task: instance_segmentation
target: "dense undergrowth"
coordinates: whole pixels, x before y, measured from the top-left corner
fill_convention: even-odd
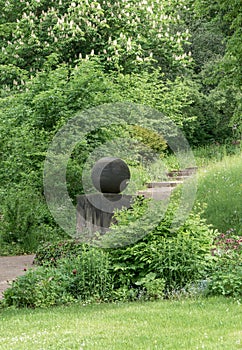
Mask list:
[[[210,228],[198,213],[192,212],[183,225],[175,233],[172,229],[172,221],[174,214],[175,204],[171,202],[164,218],[156,228],[136,243],[122,248],[100,248],[81,243],[77,240],[64,240],[54,243],[49,243],[39,247],[35,259],[36,268],[28,270],[25,275],[18,278],[4,294],[3,306],[27,307],[43,307],[69,303],[80,301],[84,303],[164,299],[180,296],[192,296],[221,295],[234,297],[240,299],[242,294],[241,276],[242,272],[242,237],[237,234],[234,229],[222,234]],[[122,221],[126,223],[127,219],[123,213],[120,224],[122,228]],[[136,207],[135,216],[140,209],[143,213],[143,207]]]

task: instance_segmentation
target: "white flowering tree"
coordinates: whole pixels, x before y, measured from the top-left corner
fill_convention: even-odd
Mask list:
[[[184,45],[189,39],[189,32],[183,25],[180,15],[183,11],[187,11],[186,0],[123,0],[119,1],[107,0],[56,0],[9,0],[5,1],[1,0],[0,5],[3,10],[0,25],[1,32],[0,39],[2,50],[0,56],[1,83],[8,83],[14,80],[21,80],[27,75],[33,75],[44,66],[47,60],[52,65],[63,62],[74,64],[77,59],[97,59],[101,61],[106,71],[114,70],[126,73],[143,70],[151,65],[160,67],[163,72],[170,77],[174,77],[177,72],[185,67],[191,61],[190,52],[184,53]]]

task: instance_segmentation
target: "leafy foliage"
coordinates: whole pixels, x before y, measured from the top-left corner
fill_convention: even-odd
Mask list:
[[[217,44],[221,39],[221,45],[222,51],[219,52],[217,45],[213,45],[214,51],[217,57],[213,54],[213,58],[204,65],[204,84],[209,86],[214,85],[215,91],[219,94],[223,94],[223,91],[227,92],[236,101],[232,108],[232,114],[230,106],[230,127],[236,126],[237,130],[237,138],[241,138],[241,93],[240,89],[241,83],[241,59],[242,55],[241,50],[241,9],[240,2],[236,0],[231,1],[227,0],[213,2],[196,0],[195,2],[195,15],[203,24],[205,21],[205,26],[211,28],[209,40],[209,47],[214,41],[214,33]],[[224,105],[224,100],[220,98],[220,108],[219,112],[223,111],[224,115],[228,114],[221,107],[221,101]],[[213,30],[216,26],[217,30]]]
[[[79,241],[68,239],[70,240],[63,240],[56,242],[50,242],[40,245],[37,250],[35,256],[34,263],[38,265],[52,266],[56,265],[59,259],[74,257],[80,256],[83,250],[84,249],[88,250],[87,249],[83,243],[77,242]]]
[[[87,303],[91,301],[99,302],[106,300],[112,291],[112,279],[109,273],[109,262],[107,254],[96,249],[88,249],[82,248],[82,255],[58,260],[58,267],[47,266],[43,266],[27,271],[25,275],[21,276],[13,282],[11,287],[4,292],[4,303],[6,306],[25,307],[46,307],[74,302],[78,300]]]
[[[5,245],[5,250],[7,243],[17,253],[19,252],[30,253],[34,252],[40,243],[46,241],[60,239],[61,237],[65,237],[65,233],[54,224],[53,220],[48,211],[46,205],[41,196],[30,187],[23,189],[17,187],[8,192],[8,196],[6,197],[2,196],[1,200],[2,204],[2,217],[0,221],[0,227],[1,233],[0,240],[1,244]]]
[[[30,74],[42,68],[48,59],[52,56],[52,67],[57,63],[70,62],[74,63],[76,59],[82,57],[87,59],[99,56],[105,69],[110,70],[121,70],[126,73],[149,67],[152,63],[159,64],[166,73],[171,75],[170,67],[173,71],[184,67],[189,61],[190,57],[184,53],[183,45],[188,39],[188,31],[180,31],[181,23],[180,11],[185,2],[173,0],[171,8],[169,1],[130,1],[104,1],[100,0],[93,2],[77,0],[59,1],[32,0],[27,3],[23,1],[19,4],[16,12],[15,2],[10,0],[3,10],[1,27],[3,35],[0,39],[3,49],[0,58],[1,65],[10,64],[20,68],[24,73],[27,69]],[[11,83],[11,75],[7,74],[2,78],[7,84]],[[15,55],[11,55],[14,49]],[[16,81],[20,80],[20,75]]]
[[[216,261],[211,274],[208,280],[208,284],[206,293],[209,295],[220,295],[238,298],[242,297],[242,236],[239,236],[233,229],[229,229],[225,234],[221,234],[216,238],[214,243],[213,254],[216,258]]]
[[[242,168],[241,161],[241,156],[239,152],[238,155],[224,157],[221,161],[212,164],[204,170],[200,171],[199,176],[197,196],[197,201],[208,203],[204,210],[203,217],[206,218],[207,222],[213,225],[221,232],[225,232],[231,228],[235,229],[240,234],[242,230],[241,223],[241,176],[240,176]]]
[[[120,102],[133,102],[153,107],[176,123],[193,146],[233,140],[237,145],[241,136],[241,16],[240,3],[236,0],[223,0],[219,2],[179,0],[135,0],[112,1],[52,0],[0,1],[2,12],[0,23],[0,41],[2,49],[0,53],[0,159],[1,163],[0,176],[0,233],[1,253],[25,253],[37,251],[36,262],[42,266],[18,279],[5,294],[6,304],[18,306],[48,306],[80,300],[84,302],[114,300],[160,299],[176,290],[180,290],[209,277],[208,293],[241,296],[241,256],[231,252],[230,246],[222,249],[221,256],[210,254],[214,233],[195,210],[177,232],[172,232],[171,225],[176,203],[172,202],[165,217],[151,233],[147,221],[138,222],[147,208],[147,202],[139,199],[133,209],[116,213],[117,224],[112,228],[121,234],[120,239],[124,239],[129,233],[127,226],[133,224],[134,233],[143,238],[127,247],[108,251],[93,249],[73,240],[68,240],[51,217],[44,199],[42,177],[44,161],[48,147],[57,131],[78,112],[107,103]],[[85,163],[92,152],[120,135],[137,141],[134,145],[139,153],[139,159],[126,159],[129,164],[147,180],[139,160],[143,158],[150,159],[155,153],[163,155],[166,145],[162,135],[157,134],[141,125],[116,125],[101,127],[88,133],[72,152],[67,169],[67,188],[72,199],[83,192],[81,180]],[[232,165],[229,171],[208,173],[200,182],[198,197],[209,202],[203,214],[214,226],[223,230],[233,226],[240,231],[238,166]],[[232,208],[231,201],[236,204],[236,209]]]
[[[37,198],[35,215],[38,216],[38,232],[42,229],[51,232],[53,228],[51,219],[46,220],[42,214],[36,209],[41,206],[41,211],[47,213],[48,209],[44,203],[42,177],[43,167],[46,151],[57,130],[79,111],[105,103],[119,101],[127,101],[146,104],[156,108],[172,119],[181,126],[193,123],[193,118],[183,112],[191,103],[190,94],[192,89],[179,80],[169,83],[169,89],[160,79],[159,71],[136,73],[124,76],[123,74],[107,74],[102,71],[101,65],[97,62],[82,61],[73,69],[64,63],[53,70],[47,67],[21,88],[21,92],[4,95],[0,101],[1,128],[0,153],[1,164],[0,177],[2,187],[1,192],[2,199],[0,212],[7,212],[7,200],[8,194],[13,193],[11,199],[13,203],[17,202],[17,193],[24,191],[26,187]],[[69,162],[67,172],[67,188],[74,202],[76,195],[83,192],[81,180],[83,165],[91,152],[96,148],[121,133],[121,125],[116,125],[108,130],[104,128],[90,132],[74,150]],[[155,134],[135,135],[130,133],[125,136],[136,138],[139,142],[142,137],[147,149],[147,144],[156,151],[158,146],[160,152],[166,147],[161,136],[154,137]],[[32,217],[29,196],[21,196],[21,202],[28,217]],[[7,226],[4,222],[5,228],[5,238],[7,234]],[[39,240],[33,243],[33,250]],[[19,225],[15,222],[15,230]],[[46,228],[50,222],[50,229]],[[37,224],[31,224],[32,228]]]
[[[112,261],[111,266],[113,271],[115,286],[119,287],[124,284],[132,287],[150,273],[154,273],[157,278],[165,281],[165,288],[167,292],[177,288],[182,288],[187,284],[205,278],[210,268],[211,260],[211,253],[210,251],[213,240],[214,233],[204,222],[199,215],[191,214],[184,225],[175,232],[171,228],[172,220],[176,206],[174,202],[169,206],[164,218],[153,232],[148,234],[137,243],[127,247],[109,251]],[[121,225],[126,221],[125,214],[118,218],[123,220],[117,224]],[[145,209],[141,205],[140,212]],[[133,217],[137,217],[136,211]],[[132,220],[132,217],[127,220]]]

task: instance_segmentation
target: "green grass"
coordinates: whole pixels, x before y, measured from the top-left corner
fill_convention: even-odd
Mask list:
[[[225,158],[229,156],[237,155],[241,154],[241,148],[242,146],[237,145],[233,145],[230,143],[226,143],[228,144],[219,145],[213,144],[205,146],[198,147],[193,149],[193,154],[196,160],[197,166],[200,167],[208,166],[212,164],[213,163],[221,161]]]
[[[231,145],[211,145],[198,148],[193,150],[197,165],[199,170],[198,175],[198,190],[196,196],[196,203],[207,205],[203,215],[206,220],[221,232],[225,232],[232,228],[236,230],[238,234],[242,234],[242,207],[241,203],[242,193],[242,155],[240,147]],[[165,180],[165,173],[167,170],[178,169],[179,165],[176,156],[171,154],[151,165],[148,175],[150,180],[155,181]]]
[[[212,164],[220,161],[229,156],[240,155],[241,153],[241,146],[229,144],[220,145],[212,144],[211,145],[203,146],[191,149],[193,155],[195,160],[194,163],[190,164],[191,159],[189,160],[187,166],[195,165],[199,167],[199,168],[208,166]],[[149,180],[155,181],[164,180],[166,177],[165,172],[173,170],[177,170],[182,168],[181,163],[180,165],[176,154],[170,153],[172,154],[165,154],[164,157],[149,166],[147,175],[149,178]]]
[[[229,145],[214,145],[206,146],[194,149],[193,153],[199,170],[198,175],[198,190],[196,196],[196,202],[207,205],[203,215],[209,224],[211,224],[221,232],[225,232],[232,228],[236,230],[238,234],[242,234],[242,207],[241,203],[242,193],[242,155],[240,146]],[[162,159],[150,167],[149,172],[150,180],[154,181],[165,180],[165,171],[180,168],[176,156],[171,154]]]
[[[242,207],[241,203],[242,193],[242,180],[241,176],[242,172],[242,156],[241,155],[226,156],[219,162],[211,163],[206,167],[200,169],[198,179],[197,203],[198,202],[207,204],[204,214],[208,223],[213,224],[215,228],[219,229],[220,232],[224,232],[231,228],[236,229],[237,233],[242,234]]]
[[[78,349],[121,350],[132,349],[145,350],[152,349],[177,350],[214,349],[229,350],[242,349],[242,306],[237,302],[223,298],[213,298],[209,299],[151,302],[139,303],[91,305],[86,306],[78,305],[46,309],[26,310],[27,309],[17,310],[9,309],[1,311],[0,334],[0,349],[8,350],[13,349],[21,350],[36,349],[52,349],[57,350]]]

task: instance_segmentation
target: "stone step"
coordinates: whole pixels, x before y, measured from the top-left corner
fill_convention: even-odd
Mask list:
[[[150,182],[145,185],[149,188],[154,188],[171,187],[176,187],[178,185],[183,183],[183,181],[162,181],[158,182]]]
[[[190,178],[191,178],[191,175],[182,175],[184,176],[178,175],[176,175],[172,174],[174,175],[168,175],[168,180],[171,179],[173,180],[171,181],[185,181]]]
[[[180,170],[174,170],[167,173],[165,174],[170,177],[175,176],[190,176],[196,173],[198,168],[199,167],[190,167]]]
[[[161,188],[149,188],[145,190],[138,191],[138,195],[141,195],[145,197],[146,198],[151,198],[155,200],[164,200],[169,198],[174,187],[163,187]]]

